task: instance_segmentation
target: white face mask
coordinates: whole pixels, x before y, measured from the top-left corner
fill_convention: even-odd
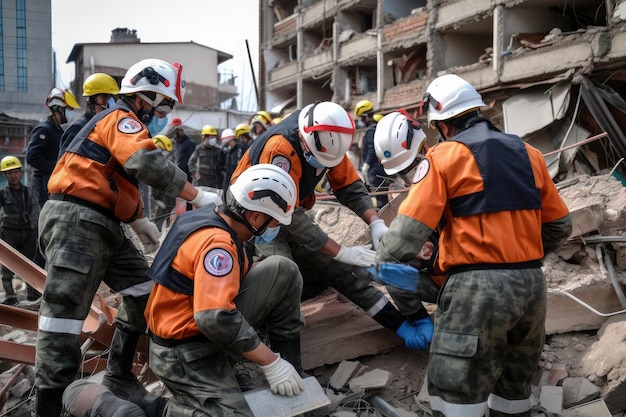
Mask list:
[[[209,146],[215,147],[217,144],[217,139],[215,138],[209,138],[208,142]]]

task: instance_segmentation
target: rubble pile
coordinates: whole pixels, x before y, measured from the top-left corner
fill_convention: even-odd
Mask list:
[[[622,289],[626,282],[626,189],[610,175],[598,176],[581,176],[558,183],[557,188],[570,209],[574,223],[574,231],[568,242],[543,261],[549,290],[546,342],[533,384],[533,416],[623,416],[626,407],[626,314],[619,314],[626,309],[626,303]],[[373,410],[369,415],[383,415],[381,410],[389,406],[402,416],[428,416],[428,399],[424,387],[428,356],[426,352],[412,352],[400,345],[370,357],[339,361],[307,371],[318,378],[333,406],[319,411],[315,416],[333,415],[340,416],[363,415],[363,407]],[[30,416],[30,400],[33,389],[33,366],[0,361],[0,415],[15,416]],[[309,214],[334,240],[346,245],[368,244],[369,239],[368,226],[348,209],[334,202],[318,202]],[[36,333],[0,325],[0,341],[12,341],[33,347]],[[393,218],[404,195],[400,192],[380,214],[388,223]],[[117,299],[104,285],[100,293],[109,304]],[[436,315],[436,305],[426,305],[430,312]],[[357,312],[348,320],[354,322]],[[326,349],[337,349],[330,345]]]

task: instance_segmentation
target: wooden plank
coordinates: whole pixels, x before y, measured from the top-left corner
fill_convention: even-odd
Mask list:
[[[320,298],[305,301],[302,306],[306,324],[301,333],[302,357],[303,369],[308,370],[325,365],[339,363],[344,360],[352,360],[362,356],[375,355],[392,349],[403,344],[402,339],[396,336],[394,332],[381,326],[362,310],[351,302],[343,302],[337,299],[335,294],[331,293]]]

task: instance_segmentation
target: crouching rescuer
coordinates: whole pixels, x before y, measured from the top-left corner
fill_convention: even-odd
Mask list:
[[[249,416],[253,415],[242,393],[231,364],[233,357],[245,359],[258,365],[274,393],[285,396],[298,395],[304,388],[301,376],[300,331],[305,321],[300,309],[302,278],[296,264],[288,258],[275,255],[254,263],[246,245],[251,239],[283,224],[290,225],[296,201],[296,185],[287,173],[275,165],[259,164],[246,169],[227,190],[226,203],[216,208],[206,207],[186,212],[176,219],[147,274],[155,281],[146,310],[150,341],[150,362],[152,370],[174,395],[166,407],[164,416],[199,415],[224,416],[228,415]],[[268,331],[272,349],[261,341],[256,330],[262,326]]]

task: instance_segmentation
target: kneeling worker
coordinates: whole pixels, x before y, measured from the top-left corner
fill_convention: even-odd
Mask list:
[[[296,264],[287,258],[275,255],[253,264],[244,244],[255,236],[263,235],[282,224],[289,225],[296,202],[296,186],[290,176],[278,166],[260,163],[244,171],[228,190],[225,204],[215,208],[207,207],[183,213],[175,221],[147,274],[155,281],[146,310],[146,317],[150,333],[150,364],[154,372],[173,394],[163,416],[190,415],[197,411],[210,415],[229,415],[236,410],[239,415],[252,417],[252,413],[243,396],[230,362],[230,355],[240,356],[258,365],[263,372],[273,392],[280,395],[293,396],[305,388],[301,378],[300,331],[305,321],[300,309],[302,278]],[[265,325],[273,350],[261,342],[255,329]]]

